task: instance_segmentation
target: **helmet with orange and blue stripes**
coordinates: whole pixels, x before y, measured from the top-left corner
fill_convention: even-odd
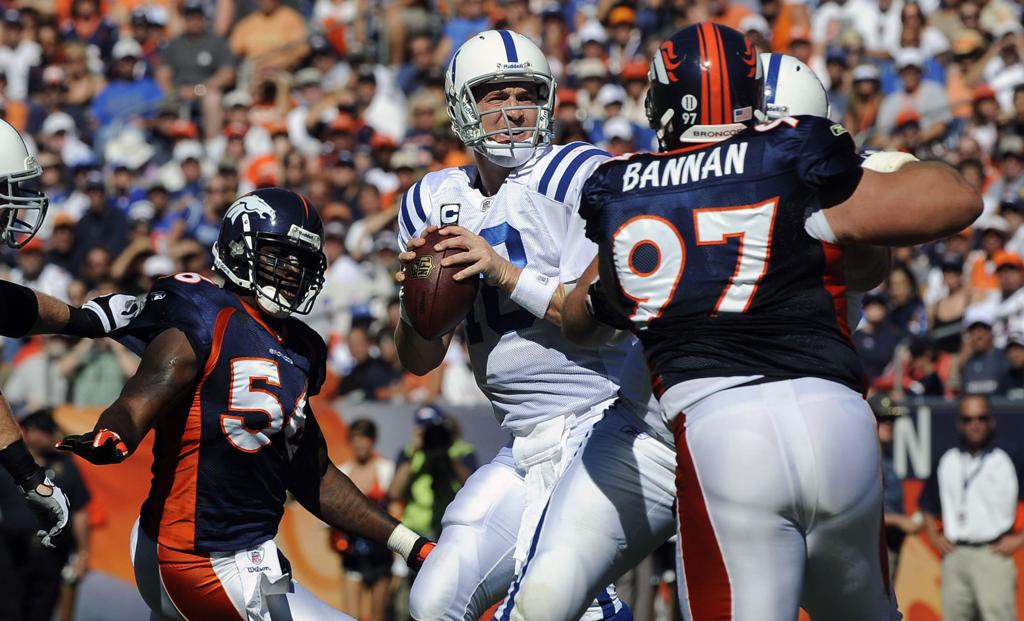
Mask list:
[[[662,150],[675,149],[686,143],[710,142],[726,139],[747,127],[764,121],[763,73],[756,48],[738,31],[708,22],[702,22],[680,30],[661,44],[650,65],[649,76],[651,84],[647,94],[646,111],[651,127],[656,130]]]

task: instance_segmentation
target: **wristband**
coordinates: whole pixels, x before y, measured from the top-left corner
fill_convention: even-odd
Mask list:
[[[862,163],[862,167],[866,169],[881,173],[890,173],[898,170],[908,163],[920,161],[916,157],[909,153],[893,151],[881,151],[870,154]]]
[[[60,334],[70,336],[90,338],[98,338],[106,335],[106,331],[102,321],[96,313],[81,308],[75,307],[69,305],[69,318],[67,324],[57,332]]]
[[[39,318],[38,301],[34,291],[27,287],[5,280],[0,280],[0,331],[0,335],[13,338],[21,338],[27,335]]]
[[[9,473],[25,494],[34,489],[45,480],[45,472],[35,461],[27,449],[23,440],[19,439],[0,451],[0,463]]]
[[[420,536],[403,524],[398,524],[392,532],[387,541],[387,547],[391,550],[396,553],[404,560],[408,560],[409,556],[412,552]]]
[[[520,274],[516,285],[511,295],[511,300],[538,318],[545,318],[551,299],[560,283],[555,278],[550,278],[531,268],[523,268]]]

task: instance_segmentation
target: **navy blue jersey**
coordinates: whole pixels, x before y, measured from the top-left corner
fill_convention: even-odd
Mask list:
[[[193,396],[156,419],[152,489],[141,510],[141,524],[149,536],[165,547],[188,551],[233,551],[248,548],[275,536],[283,512],[286,493],[294,479],[293,462],[301,461],[309,471],[309,460],[295,459],[309,451],[318,451],[324,440],[305,402],[318,392],[324,380],[325,342],[301,321],[290,318],[271,328],[256,311],[234,294],[195,274],[186,273],[160,279],[149,293],[144,308],[130,324],[113,336],[139,354],[154,337],[171,327],[183,331],[195,351],[201,371]],[[305,472],[298,475],[318,478],[316,472]]]
[[[862,373],[846,322],[841,248],[812,238],[805,230],[805,220],[812,212],[838,204],[850,196],[861,179],[861,160],[844,128],[825,119],[803,116],[744,131],[725,142],[695,145],[671,152],[624,156],[601,164],[584,187],[580,211],[587,223],[587,235],[598,244],[603,277],[615,281],[608,287],[615,307],[628,316],[645,348],[656,393],[690,379],[758,375],[768,380],[820,376],[861,390]]]

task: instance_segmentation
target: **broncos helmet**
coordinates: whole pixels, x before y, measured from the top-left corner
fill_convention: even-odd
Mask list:
[[[235,287],[254,295],[259,306],[270,315],[280,318],[293,314],[308,314],[323,284],[327,263],[323,250],[323,223],[318,213],[302,195],[282,188],[271,187],[259,189],[239,197],[228,208],[222,220],[218,239],[213,246],[214,265]]]
[[[33,182],[42,175],[42,168],[30,154],[24,140],[15,128],[0,118],[0,240],[13,248],[20,248],[30,241],[42,224],[49,204],[48,198],[42,193],[23,185],[27,182]]]
[[[651,128],[656,130],[662,151],[676,149],[687,143],[697,143],[724,140],[741,131],[764,120],[764,100],[762,68],[755,48],[739,31],[708,22],[703,22],[680,30],[662,43],[652,60],[649,71],[650,86],[646,98],[646,112]]]

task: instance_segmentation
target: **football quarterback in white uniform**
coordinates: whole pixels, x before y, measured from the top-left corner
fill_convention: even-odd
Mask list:
[[[549,144],[556,89],[545,56],[529,39],[510,31],[487,31],[472,38],[457,51],[445,73],[448,107],[455,132],[472,151],[477,165],[429,173],[404,196],[399,221],[405,262],[430,226],[441,227],[447,238],[437,245],[464,251],[443,261],[465,266],[458,278],[484,278],[466,325],[471,361],[478,383],[492,403],[498,422],[514,437],[492,462],[475,472],[444,513],[441,538],[413,584],[409,610],[416,619],[475,619],[503,597],[536,543],[533,536],[552,491],[589,434],[593,444],[602,415],[630,456],[624,469],[611,459],[573,467],[586,468],[594,481],[584,499],[575,491],[571,494],[582,523],[565,523],[566,528],[602,527],[582,554],[583,568],[562,568],[548,579],[554,598],[533,597],[523,590],[514,599],[535,601],[540,607],[533,619],[629,619],[631,614],[606,585],[668,537],[673,529],[673,455],[661,422],[647,413],[648,374],[639,359],[626,360],[637,348],[632,338],[597,348],[578,347],[565,340],[560,329],[561,301],[596,253],[577,214],[579,189],[592,170],[609,156],[603,151],[581,141],[560,147]],[[441,363],[452,335],[425,340],[404,320],[395,336],[403,364],[414,373],[426,373]],[[641,370],[631,382],[633,395],[619,396],[626,368]],[[638,472],[645,462],[660,462],[656,477]],[[625,544],[639,550],[636,560],[622,551]],[[571,599],[571,613],[560,612]]]

